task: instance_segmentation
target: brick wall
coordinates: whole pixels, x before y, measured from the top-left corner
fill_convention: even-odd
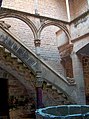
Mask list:
[[[34,1],[35,0],[3,0],[2,7],[10,8],[13,9],[27,12],[34,13],[34,3],[33,5]]]
[[[46,60],[48,59],[56,61],[59,59],[59,53],[57,48],[56,35],[56,30],[57,32],[59,28],[58,28],[55,26],[49,26],[47,27],[42,31],[40,39],[41,39],[41,56]],[[18,40],[22,41],[25,45],[33,51],[35,52],[34,39],[33,34],[31,30],[25,23],[20,20],[13,18],[8,18],[3,20],[7,21],[5,22],[12,25],[11,26],[10,31],[16,36]],[[51,36],[50,34],[51,32]]]
[[[73,78],[73,72],[72,61],[70,57],[67,57],[64,62],[64,65],[66,73],[66,77]]]
[[[61,1],[57,0],[38,0],[38,13],[41,15],[50,17],[59,19],[63,20],[67,20],[66,7],[65,0],[59,0]],[[29,13],[33,13],[33,14],[35,13],[34,6],[34,0],[3,0],[3,2],[2,6],[8,8],[14,9],[27,12]]]
[[[39,0],[39,8],[40,14],[45,16],[52,17],[59,19],[67,20],[66,6],[65,0],[59,0],[61,1],[57,0]]]
[[[83,68],[84,76],[85,86],[86,96],[88,99],[87,100],[87,104],[89,104],[89,56],[83,56],[82,59]]]
[[[68,42],[64,32],[62,32],[59,36],[57,31],[59,30],[58,28],[53,26],[50,26],[46,28],[42,31],[41,38],[41,56],[46,59],[55,60],[59,59],[59,56],[57,48],[60,45],[62,45]],[[17,19],[13,18],[6,20],[9,25],[10,23],[12,27],[10,28],[13,33],[14,34],[28,47],[32,50],[35,51],[34,42],[34,40],[32,32],[27,25],[23,22]],[[59,0],[49,0],[43,1],[45,0],[39,0],[39,7],[40,14],[44,15],[48,15],[49,17],[54,16],[60,17],[66,20],[65,15],[66,17],[66,9],[64,0],[60,0],[60,3]],[[88,24],[89,20],[88,16],[85,17],[79,20],[74,23],[71,24],[70,28],[71,34],[71,38],[74,39],[89,32],[89,26]],[[9,0],[4,0],[3,2],[3,6],[10,8],[11,8],[23,11],[23,10],[27,12],[34,13],[34,2],[33,0],[29,0],[31,1],[30,3],[28,0],[24,1],[20,0],[13,0],[9,2]],[[70,0],[69,2],[75,6],[69,8],[77,7],[77,4],[79,0],[76,1],[76,4],[74,1]],[[87,3],[83,0],[81,0],[81,4],[84,3],[85,3],[84,9]],[[81,11],[81,7],[77,8],[79,11],[80,13]],[[56,35],[57,35],[57,39],[56,40]],[[74,11],[76,13],[77,9],[76,11]],[[73,11],[72,9],[70,10]],[[55,33],[57,32],[57,34]],[[50,34],[51,32],[51,36]],[[35,22],[35,19],[34,20]]]
[[[27,94],[27,92],[23,85],[16,79],[12,77],[10,77],[9,81],[8,79],[9,92],[9,96],[13,96],[18,98],[23,95],[24,96],[28,95]]]
[[[71,19],[71,20],[77,17],[83,13],[88,10],[88,4],[87,0],[69,0],[70,11]]]
[[[53,26],[50,26],[46,28],[42,31],[41,38],[41,56],[47,60],[47,59],[54,60],[55,60],[59,59],[59,54],[57,48],[56,36],[55,32],[59,30],[58,28]],[[67,20],[66,9],[66,7],[65,0],[39,0],[38,4],[39,14],[42,15],[50,17],[53,17],[59,19]],[[14,35],[15,34],[19,40],[20,40],[28,47],[34,51],[35,51],[34,42],[34,40],[33,35],[31,31],[26,24],[21,21],[14,18],[12,19],[6,19],[7,23],[11,24],[12,27],[10,28]],[[4,0],[3,3],[3,7],[11,8],[14,9],[23,11],[27,12],[34,13],[34,0],[25,0],[27,1],[19,0],[20,1],[16,0],[8,1],[10,0]],[[51,36],[50,34],[51,32]]]
[[[34,51],[34,39],[33,34],[30,28],[22,21],[18,19],[14,18],[7,18],[3,19],[5,22],[11,25],[10,31],[14,34],[12,35],[15,35],[17,39],[21,41],[28,47]]]
[[[60,34],[58,37],[58,43],[57,45],[56,32],[61,29],[54,26],[48,26],[42,31],[41,36],[41,55],[45,60],[58,61],[60,57],[59,55],[58,48],[57,50],[58,45],[62,45],[66,43],[67,41],[66,37],[63,31],[60,38]],[[44,15],[50,17],[52,17],[60,19],[67,20],[66,9],[65,3],[64,1],[66,0],[39,0],[39,13],[40,15]],[[20,38],[17,40],[20,40],[28,47],[32,50],[35,51],[34,42],[34,40],[32,32],[26,24],[20,20],[13,18],[9,18],[5,21],[9,24],[11,24],[11,28],[10,29],[17,38]],[[34,1],[32,0],[24,0],[26,1],[20,0],[4,0],[3,3],[3,7],[5,7],[10,8],[27,12],[34,13]],[[71,38],[74,39],[89,32],[89,28],[88,22],[89,24],[89,19],[86,15],[86,18],[83,18],[74,23],[72,23],[70,28],[71,34]],[[72,3],[70,5],[71,15],[75,17],[76,16],[80,15],[82,12],[86,11],[87,4],[86,1],[82,0],[81,1],[81,5],[80,7],[76,6],[79,4],[79,0],[76,0],[76,3],[75,0],[71,0],[68,2]],[[83,10],[80,8],[84,8]],[[84,7],[83,5],[84,2]],[[77,26],[76,24],[77,22]],[[35,22],[35,19],[34,20]]]
[[[45,58],[46,61],[48,59],[53,60],[57,60],[59,56],[59,54],[57,48],[56,36],[56,32],[58,29],[58,28],[54,26],[50,26],[46,28],[42,31],[41,38],[41,54],[43,58]]]
[[[63,45],[68,43],[68,39],[65,33],[66,32],[64,32],[61,30],[60,30],[56,32],[57,42],[58,47],[59,47]]]

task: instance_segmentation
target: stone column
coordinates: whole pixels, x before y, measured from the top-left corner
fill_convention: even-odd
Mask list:
[[[66,4],[67,14],[68,20],[70,23],[70,11],[69,4],[69,0],[66,0]]]
[[[72,53],[71,58],[72,58],[73,72],[74,77],[76,84],[76,88],[73,92],[72,94],[76,100],[77,104],[85,104],[86,103],[85,98],[85,90],[84,83],[83,70],[82,63],[76,53]]]
[[[35,14],[38,14],[38,0],[34,0],[34,4]]]
[[[89,8],[89,0],[87,0],[88,6]]]
[[[36,81],[36,90],[37,102],[37,108],[39,108],[43,107],[42,98],[42,83],[41,72],[39,71],[37,72]]]
[[[39,108],[43,107],[42,100],[42,82],[43,82],[42,78],[41,65],[41,64],[39,60],[37,60],[37,65],[36,78],[36,89],[37,103],[37,108]],[[35,41],[34,39],[35,48],[37,56],[40,58],[40,41],[41,40],[37,39]]]

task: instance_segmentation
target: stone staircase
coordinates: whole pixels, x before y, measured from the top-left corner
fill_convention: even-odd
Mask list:
[[[29,67],[25,67],[27,66],[22,63],[24,62],[19,61],[19,59],[15,56],[11,54],[13,53],[10,53],[7,49],[2,46],[0,46],[0,67],[8,72],[21,82],[25,87],[31,91],[32,89],[33,93],[32,91],[33,95],[35,92],[35,88],[34,75],[32,75],[32,72],[27,68]]]
[[[65,71],[61,63],[60,62],[60,58],[59,61],[51,61],[49,60],[45,62],[50,65],[56,72],[61,74],[61,75],[65,76]]]
[[[42,71],[42,77],[44,81],[50,83],[52,85],[52,89],[54,86],[56,89],[57,90],[61,90],[63,93],[64,94],[69,97],[70,100],[76,103],[76,101],[74,100],[73,93],[74,88],[75,90],[75,85],[74,81],[73,83],[68,82],[65,77],[58,73],[46,63],[41,59],[34,53],[23,44],[19,41],[15,39],[17,38],[11,34],[10,31],[2,27],[4,26],[0,25],[0,44],[6,48],[7,49],[9,49],[4,51],[7,52],[8,56],[5,54],[5,59],[7,59],[7,62],[9,66],[9,68],[11,68],[16,71],[16,73],[11,70],[12,69],[8,70],[11,71],[9,72],[17,76],[18,77],[19,77],[24,74],[25,71],[25,73],[24,77],[25,75],[25,77],[31,73],[33,73],[35,76],[37,69],[37,61],[39,61],[41,65]],[[36,81],[32,81],[30,82],[34,82],[34,83],[32,83],[32,84],[31,90],[34,86],[33,85],[35,82]],[[10,59],[9,55],[11,54],[12,52],[12,58],[14,59]],[[25,64],[27,67],[24,69],[22,64]],[[29,88],[29,84],[27,83],[24,85]],[[2,66],[2,63],[1,62],[1,66],[4,67],[6,66]],[[22,79],[25,80],[22,78],[18,78],[22,80]],[[18,62],[17,64],[17,60],[18,58]],[[14,64],[12,65],[12,62]],[[5,65],[4,62],[3,64]],[[13,66],[14,66],[15,67],[11,67]],[[29,71],[29,70],[30,68],[30,72]],[[27,71],[25,70],[28,70],[28,71]],[[29,72],[29,73],[26,73],[28,72]],[[20,71],[22,72],[19,72]],[[24,81],[23,82],[24,84]]]
[[[53,86],[50,84],[46,82],[43,82],[43,104],[46,106],[59,105],[73,104],[74,103],[70,101],[67,97],[62,91],[58,90]]]
[[[3,62],[6,67],[11,67],[12,69],[13,70],[14,70],[13,74],[10,75],[14,75],[16,79],[18,78],[17,74],[16,77],[14,74],[15,71],[21,75],[20,78],[22,79],[23,76],[25,78],[21,81],[22,85],[23,83],[25,87],[29,92],[30,89],[30,94],[31,92],[33,98],[37,98],[35,96],[35,78],[31,71],[28,69],[29,68],[25,66],[27,65],[23,65],[25,64],[19,60],[16,56],[11,53],[5,48],[2,46],[0,46],[0,63],[1,65],[1,61],[3,65]],[[45,106],[54,105],[68,104],[71,103],[65,95],[59,90],[58,90],[50,84],[44,81],[43,84],[43,102]],[[12,72],[7,71],[10,73]],[[26,86],[29,85],[28,87]],[[6,68],[5,69],[6,71]]]

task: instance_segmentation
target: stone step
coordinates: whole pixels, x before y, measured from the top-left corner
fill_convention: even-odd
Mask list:
[[[63,90],[64,93],[68,95],[70,96],[68,97],[75,99],[71,93],[71,89],[74,88],[75,82],[74,85],[71,86],[71,85],[64,76],[59,73],[55,71],[55,69],[48,64],[43,60],[39,58],[36,54],[29,49],[20,41],[18,43],[18,38],[17,40],[10,31],[8,31],[0,26],[0,32],[2,36],[3,34],[3,38],[0,42],[1,42],[5,45],[3,46],[7,45],[5,46],[8,47],[9,50],[13,51],[14,55],[15,53],[18,58],[19,55],[19,59],[21,59],[31,70],[35,75],[36,73],[38,69],[37,70],[37,65],[34,65],[34,64],[37,64],[35,63],[40,62],[41,65],[42,75],[43,80],[47,80],[45,81],[50,82],[51,85],[57,87],[55,88]],[[5,41],[6,35],[8,38],[6,42]],[[16,66],[18,70],[19,66],[19,65]],[[35,66],[33,68],[33,65]]]
[[[20,63],[24,63],[18,58],[17,61]]]
[[[4,48],[1,44],[0,47],[0,48]]]
[[[5,48],[5,52],[10,53],[10,51],[9,50]]]
[[[31,71],[28,69],[26,65],[22,65],[24,64],[18,62],[17,58],[10,57],[12,56],[10,54],[10,56],[5,59],[12,64],[14,68],[15,68],[19,69],[16,71],[22,72],[23,76],[27,77],[26,78],[26,82],[25,80],[24,82],[27,86],[28,82],[27,81],[30,81],[31,83],[30,82],[30,86],[32,82],[33,84],[34,83],[35,86],[35,81],[33,80],[31,81],[30,78],[31,80],[30,73]],[[55,103],[52,104],[61,104],[61,101],[63,103],[63,100],[67,97],[62,94],[64,93],[60,93],[56,91],[58,90],[53,86],[52,85],[52,84],[45,82],[45,83],[47,90],[46,91],[47,93],[50,92],[49,98],[50,96],[49,101],[51,98],[51,101]],[[64,101],[66,105],[68,103],[66,102],[70,102],[68,100],[66,101]],[[6,53],[3,49],[3,54],[5,57],[6,55],[4,55],[4,53],[7,54]]]
[[[11,55],[12,58],[17,58],[17,56],[15,56],[12,52]]]
[[[56,87],[52,86],[52,90],[56,90],[55,91],[57,90]]]

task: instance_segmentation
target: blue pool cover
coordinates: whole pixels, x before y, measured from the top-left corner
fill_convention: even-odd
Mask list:
[[[37,109],[36,111],[36,115],[40,118],[40,117],[44,119],[89,119],[89,105],[63,105],[61,106],[52,106],[44,108]]]

